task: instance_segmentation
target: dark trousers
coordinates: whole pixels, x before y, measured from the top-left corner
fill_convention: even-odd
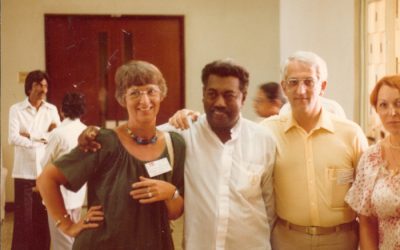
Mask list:
[[[50,250],[50,237],[47,217],[47,213],[43,204],[39,192],[33,192],[32,188],[35,187],[35,180],[14,179],[15,200],[14,203],[14,224],[12,244],[12,250]]]

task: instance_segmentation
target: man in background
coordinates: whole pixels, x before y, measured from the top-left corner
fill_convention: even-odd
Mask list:
[[[279,83],[273,82],[268,82],[260,85],[257,91],[256,96],[253,103],[253,107],[258,116],[264,118],[279,114],[281,107],[286,103],[286,99],[283,94],[282,88]]]
[[[51,163],[61,156],[71,151],[78,143],[77,139],[79,135],[87,126],[81,122],[80,118],[85,112],[85,97],[80,93],[72,92],[66,94],[62,100],[61,115],[64,118],[60,126],[53,130],[50,134],[45,154],[40,164],[44,167],[48,164]],[[79,191],[75,192],[70,191],[63,187],[60,188],[64,200],[65,206],[67,210],[67,214],[74,223],[76,223],[80,220],[82,207],[86,193],[86,184]],[[53,220],[48,213],[48,218],[52,248],[56,250],[71,250],[75,239],[63,233],[57,226],[57,222]]]
[[[25,93],[27,97],[24,101],[12,105],[9,112],[9,135],[8,140],[11,145],[14,145],[14,161],[12,175],[14,179],[14,190],[15,194],[14,205],[14,224],[12,244],[12,250],[21,250],[30,249],[45,250],[49,249],[50,241],[46,210],[41,201],[40,195],[35,189],[35,181],[41,168],[40,163],[43,156],[47,139],[48,133],[60,123],[60,119],[57,110],[55,106],[45,101],[48,89],[48,76],[44,71],[36,70],[29,73],[25,81]]]

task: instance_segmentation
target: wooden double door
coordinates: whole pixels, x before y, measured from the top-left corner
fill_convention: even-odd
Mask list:
[[[121,108],[114,97],[115,89],[114,77],[116,69],[122,64],[132,59],[143,60],[153,63],[161,70],[167,82],[168,88],[167,98],[163,101],[158,118],[158,124],[165,122],[177,110],[184,106],[184,43],[183,39],[184,25],[182,16],[120,16],[54,15],[45,15],[45,33],[46,69],[50,76],[50,84],[48,97],[50,102],[60,107],[63,96],[70,91],[78,91],[85,94],[87,102],[87,111],[82,120],[87,124],[104,126],[108,123],[116,122],[127,119],[126,109]]]

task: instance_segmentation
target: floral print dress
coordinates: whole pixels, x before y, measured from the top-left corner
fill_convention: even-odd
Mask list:
[[[362,215],[367,216],[374,216],[378,219],[379,229],[379,249],[388,250],[400,250],[400,173],[395,173],[387,169],[387,164],[382,155],[382,145],[379,143],[370,147],[362,156],[358,165],[355,181],[345,197],[345,201],[351,206],[353,210]]]

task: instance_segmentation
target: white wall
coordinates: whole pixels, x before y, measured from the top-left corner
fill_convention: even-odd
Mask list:
[[[325,96],[334,99],[340,103],[345,110],[347,116],[351,119],[358,117],[358,98],[358,70],[355,68],[359,65],[358,58],[358,50],[359,46],[356,45],[358,37],[357,25],[358,21],[358,1],[340,0],[280,0],[280,57],[281,61],[294,52],[298,50],[307,50],[312,51],[318,54],[327,62],[328,68],[328,85]]]
[[[264,81],[279,79],[279,0],[249,0],[245,2],[241,0],[218,1],[204,0],[117,0],[2,0],[1,17],[1,123],[1,139],[4,165],[10,170],[7,179],[7,190],[6,201],[13,201],[13,195],[11,174],[13,159],[13,148],[7,144],[8,130],[8,111],[11,105],[25,98],[22,84],[18,83],[18,72],[29,71],[36,69],[44,69],[45,65],[44,44],[44,14],[52,13],[69,14],[126,14],[181,15],[185,16],[186,107],[202,111],[200,71],[206,63],[216,59],[230,57],[235,59],[249,70],[251,75],[251,85],[247,102],[243,112],[246,117],[255,118],[251,105],[251,101],[256,89],[256,85]]]

